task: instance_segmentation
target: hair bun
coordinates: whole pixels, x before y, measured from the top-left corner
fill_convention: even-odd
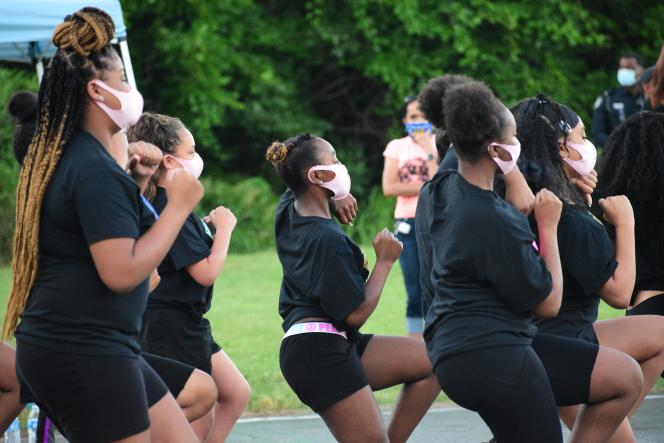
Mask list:
[[[283,142],[275,141],[268,148],[266,152],[265,158],[272,163],[275,164],[279,163],[286,159],[288,152],[288,148]]]
[[[19,91],[12,95],[8,103],[7,109],[16,124],[24,124],[30,122],[36,121],[37,115],[37,98],[36,94],[30,91]]]
[[[92,7],[85,7],[71,15],[66,17],[63,23],[60,23],[56,28],[53,35],[53,43],[62,50],[73,50],[81,56],[86,57],[92,53],[100,51],[104,47],[114,38],[115,28],[112,18],[107,13],[100,9]]]

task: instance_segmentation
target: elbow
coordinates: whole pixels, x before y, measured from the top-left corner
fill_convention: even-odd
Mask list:
[[[395,197],[396,195],[392,189],[388,186],[383,185],[382,187],[383,195],[386,197]]]
[[[197,272],[191,273],[190,271],[190,275],[195,282],[202,286],[207,287],[212,286],[215,282],[218,275],[216,273],[208,272]]]
[[[358,329],[363,326],[366,321],[366,318],[359,313],[355,312],[353,312],[346,317],[345,322],[349,327],[356,329]]]
[[[116,277],[114,278],[101,276],[101,279],[105,286],[106,286],[112,291],[119,294],[126,294],[134,290],[140,283],[129,277]]]
[[[605,291],[600,297],[610,306],[615,309],[625,309],[629,306],[630,298],[630,292],[622,292],[624,291],[617,292],[609,291]]]
[[[537,316],[541,318],[555,318],[558,314],[561,306],[562,298],[562,291],[558,289],[554,289],[553,293],[550,293],[548,297],[538,304],[534,311]]]

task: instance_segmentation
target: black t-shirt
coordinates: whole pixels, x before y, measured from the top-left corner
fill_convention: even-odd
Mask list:
[[[635,224],[636,271],[636,280],[634,296],[641,290],[654,290],[664,292],[664,222],[657,219],[651,219],[638,218]]]
[[[526,218],[492,191],[483,190],[469,183],[456,171],[444,171],[431,181],[422,204],[430,208],[416,215],[416,223],[422,223],[420,232],[429,228],[432,251],[431,286],[435,292],[426,313],[424,334],[430,359],[435,366],[442,358],[463,352],[498,346],[529,345],[536,329],[532,323],[531,310],[547,297],[552,288],[551,277],[544,263],[533,247],[534,236]]]
[[[39,248],[39,266],[35,282],[16,334],[17,340],[69,353],[135,356],[140,350],[137,339],[148,294],[148,278],[129,293],[118,294],[109,289],[100,279],[89,250],[90,245],[106,239],[139,237],[142,208],[138,186],[118,165],[97,139],[87,132],[80,130],[72,135],[64,150],[44,197],[40,219]]]
[[[174,308],[200,315],[204,314],[210,309],[213,290],[213,286],[206,287],[201,285],[192,278],[186,268],[210,256],[213,241],[211,233],[205,224],[195,213],[191,213],[188,217],[166,257],[157,269],[162,280],[148,300],[148,308]],[[167,204],[167,197],[165,189],[157,187],[156,194],[152,204],[157,213],[161,213]]]
[[[597,338],[592,324],[597,320],[600,298],[598,291],[610,278],[618,265],[615,259],[615,249],[602,222],[589,213],[585,208],[570,207],[566,205],[563,209],[558,227],[558,240],[563,276],[563,296],[560,311],[554,319],[538,319],[536,323],[541,332],[577,338],[597,343]]]
[[[451,145],[447,150],[439,166],[439,171],[450,170],[454,170],[454,171],[458,170],[458,160],[454,149]]]
[[[294,206],[294,195],[287,190],[281,197],[276,213],[275,225],[276,247],[283,271],[279,302],[279,313],[283,319],[283,330],[288,330],[292,324],[305,317],[329,318],[337,329],[353,332],[345,323],[345,318],[357,308],[365,299],[365,283],[369,274],[362,251],[342,230],[338,223],[332,219],[310,216],[302,216],[297,213]]]

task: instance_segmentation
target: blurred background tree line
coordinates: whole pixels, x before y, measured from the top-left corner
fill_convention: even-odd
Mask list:
[[[273,213],[280,186],[270,166],[262,157],[269,142],[306,131],[329,139],[351,171],[354,195],[360,200],[360,218],[348,232],[362,243],[371,239],[377,228],[390,225],[393,200],[383,198],[379,187],[382,168],[382,151],[389,140],[403,135],[399,112],[405,96],[417,93],[429,78],[446,73],[463,73],[487,82],[507,104],[543,91],[576,109],[589,126],[593,101],[604,89],[616,87],[615,73],[620,53],[628,49],[642,53],[648,66],[654,63],[664,36],[664,3],[657,1],[603,0],[466,1],[404,0],[141,0],[122,0],[138,86],[145,98],[145,109],[180,117],[192,131],[206,164],[204,174],[207,193],[201,207],[205,210],[222,203],[235,211],[239,221],[232,245],[234,252],[247,252],[271,246]],[[0,140],[5,148],[0,153],[0,259],[8,260],[13,222],[14,188],[18,171],[10,152],[12,126],[4,106],[14,90],[38,88],[33,69],[5,64],[0,66]]]

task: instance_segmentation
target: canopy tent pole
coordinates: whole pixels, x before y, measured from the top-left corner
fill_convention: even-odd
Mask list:
[[[133,68],[129,51],[128,44],[126,38],[122,38],[119,42],[120,49],[123,62],[127,78],[128,83],[133,89],[137,89]]]
[[[40,58],[35,64],[37,76],[38,78],[38,83],[41,84],[42,76],[43,78],[44,69],[43,60]]]

